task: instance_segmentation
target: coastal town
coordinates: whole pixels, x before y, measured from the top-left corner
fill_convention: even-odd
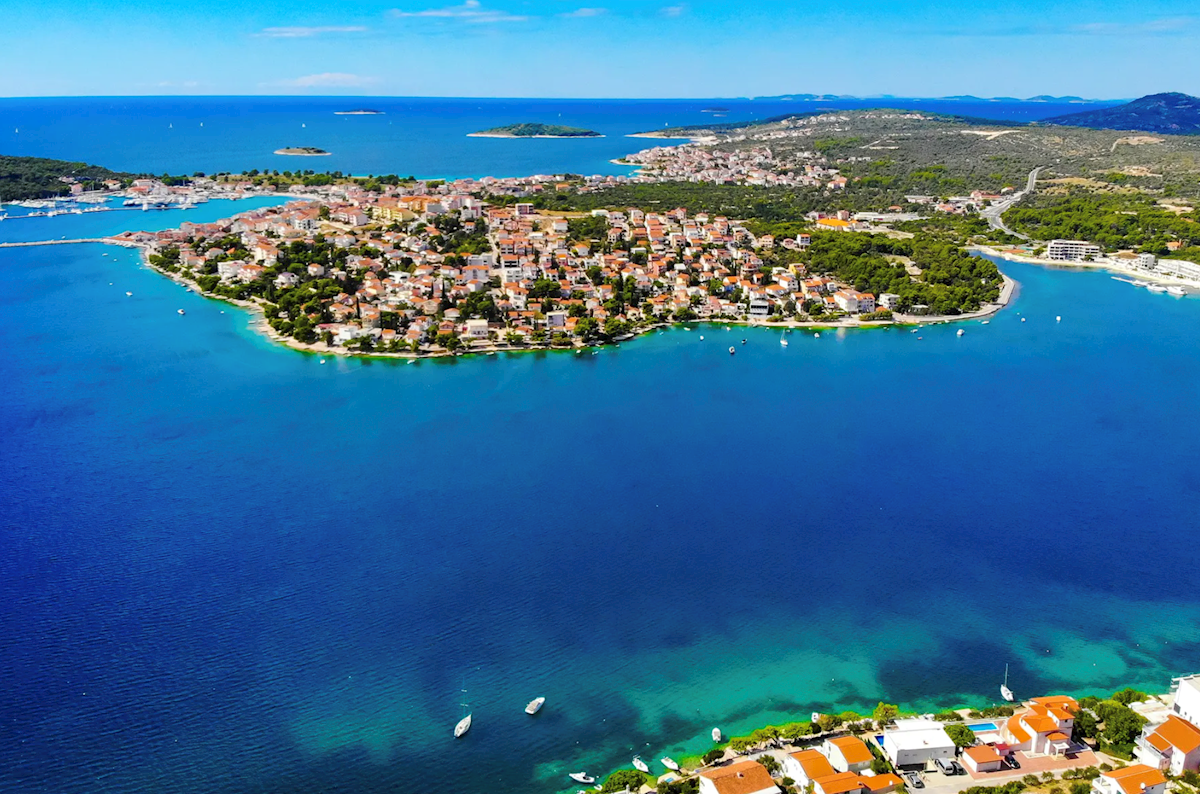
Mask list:
[[[293,345],[322,350],[421,355],[540,346],[582,347],[612,341],[671,322],[778,323],[789,327],[875,324],[903,320],[931,322],[940,319],[914,295],[865,291],[804,263],[805,252],[824,236],[849,231],[887,232],[888,214],[856,218],[847,213],[810,213],[811,231],[778,238],[723,216],[677,209],[650,213],[637,208],[569,213],[538,212],[527,197],[567,186],[537,176],[524,180],[477,180],[396,186],[377,194],[352,183],[293,189],[297,200],[212,223],[186,223],[167,231],[123,233],[111,241],[143,247],[147,263],[203,292],[263,309],[272,335]],[[184,188],[141,179],[130,188],[146,201],[192,201],[208,187],[204,179]],[[996,300],[989,306],[974,305],[965,316],[982,316],[1002,306],[1008,289],[993,268]],[[921,281],[921,262],[899,257],[893,269],[915,285]],[[232,186],[250,195],[257,187],[250,183]]]
[[[1200,783],[1200,674],[1172,679],[1169,692],[1156,696],[1127,688],[1107,698],[1047,695],[1016,702],[1006,690],[1006,704],[981,710],[959,709],[924,715],[902,714],[896,706],[880,703],[871,715],[813,713],[810,720],[761,728],[746,736],[719,741],[710,753],[678,763],[667,757],[657,762],[668,770],[658,775],[644,758],[634,757],[631,768],[613,772],[598,790],[714,794],[886,794],[926,789],[929,794],[981,793],[992,787],[1005,794],[1024,791],[1062,794],[1193,794]],[[713,740],[724,739],[714,729]]]

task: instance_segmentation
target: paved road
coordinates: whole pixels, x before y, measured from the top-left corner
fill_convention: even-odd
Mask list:
[[[1005,200],[995,204],[983,211],[982,215],[993,229],[999,230],[1024,240],[1030,240],[1028,236],[1014,231],[1006,226],[1002,219],[1003,213],[1020,201],[1024,196],[1034,191],[1037,177],[1043,167],[1037,167],[1029,174],[1026,187],[1021,191],[1013,194]]]

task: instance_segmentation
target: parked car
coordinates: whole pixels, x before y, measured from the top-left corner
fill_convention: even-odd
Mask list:
[[[1022,768],[1014,754],[1010,754],[1004,757],[1004,762],[1007,767],[1014,770]]]
[[[935,765],[939,771],[948,776],[955,774],[954,766],[954,762],[946,759],[939,758],[934,759]]]
[[[964,767],[956,760],[951,762],[954,769],[954,775],[962,775],[966,774]]]
[[[924,788],[924,784],[919,774],[915,772],[905,772],[903,776],[906,783],[910,788],[917,789]]]

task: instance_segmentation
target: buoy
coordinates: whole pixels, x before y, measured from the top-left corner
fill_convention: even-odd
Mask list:
[[[1061,316],[1056,316],[1056,322],[1061,322]]]

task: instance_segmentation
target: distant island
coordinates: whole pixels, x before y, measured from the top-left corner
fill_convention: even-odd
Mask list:
[[[332,154],[322,149],[314,147],[288,147],[275,150],[275,154],[279,155],[302,156],[324,156]]]
[[[600,133],[587,129],[567,126],[535,123],[521,123],[507,125],[469,134],[468,137],[528,138],[564,138],[605,137]]]
[[[352,109],[354,110],[334,111],[334,115],[380,115],[384,113],[383,111],[372,109]]]
[[[1142,131],[1162,134],[1193,135],[1200,134],[1200,98],[1181,93],[1161,93],[1143,97],[1125,104],[1045,119],[1040,124],[1126,131]]]

